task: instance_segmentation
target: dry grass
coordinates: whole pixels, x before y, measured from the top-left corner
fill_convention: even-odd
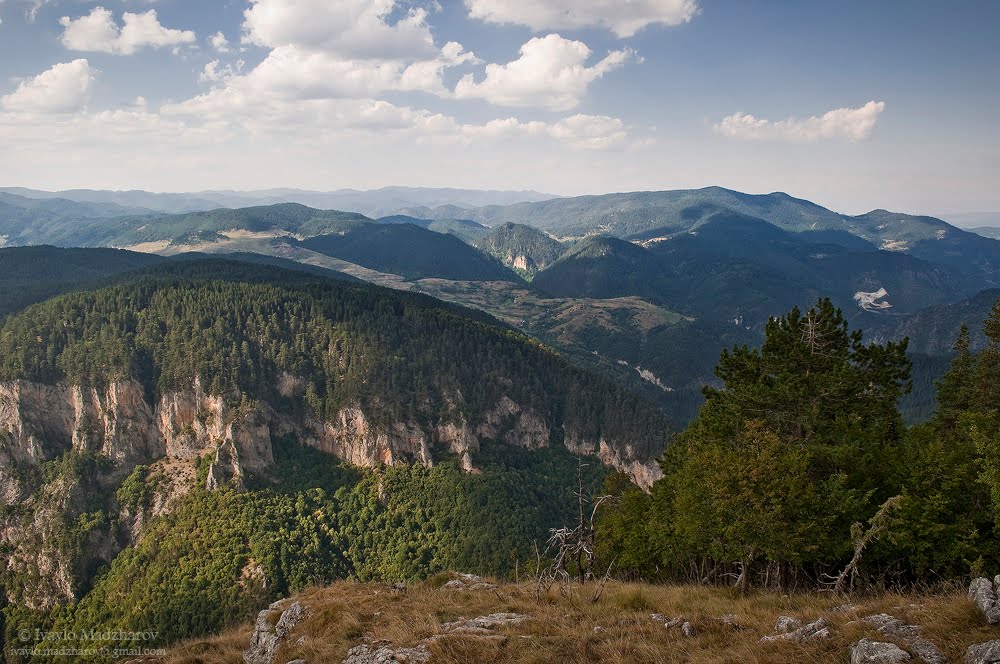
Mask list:
[[[429,643],[433,662],[461,664],[473,661],[538,664],[603,662],[631,664],[659,662],[788,664],[804,662],[845,662],[849,646],[864,636],[885,640],[859,619],[882,611],[921,627],[952,661],[960,661],[967,646],[1000,637],[1000,629],[988,627],[960,589],[932,594],[892,594],[853,600],[854,609],[833,611],[845,601],[825,594],[754,593],[743,597],[728,589],[690,586],[663,586],[611,583],[598,603],[590,603],[592,587],[576,588],[567,594],[555,591],[537,600],[530,585],[502,585],[495,591],[462,592],[441,588],[439,580],[412,586],[403,594],[393,593],[387,585],[342,582],[301,592],[296,598],[308,608],[308,617],[294,632],[277,658],[279,664],[301,657],[312,664],[340,662],[350,648],[363,643],[386,642],[396,646],[412,646],[441,632],[441,624],[455,619],[508,611],[529,615],[533,620],[502,631],[508,638],[502,642],[470,636],[446,635]],[[171,664],[240,664],[249,637],[250,624],[214,637],[176,645],[164,661]],[[833,636],[828,640],[799,644],[787,642],[760,644],[759,637],[771,633],[778,615],[792,615],[806,622],[824,616],[830,623]],[[669,617],[684,616],[699,632],[691,639],[650,619],[652,611]],[[735,630],[716,619],[731,613],[745,630]]]

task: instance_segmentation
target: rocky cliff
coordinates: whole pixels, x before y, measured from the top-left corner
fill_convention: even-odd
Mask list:
[[[276,440],[292,437],[352,465],[365,467],[413,463],[430,465],[447,456],[457,457],[463,470],[477,472],[473,461],[483,442],[490,441],[535,450],[560,442],[575,454],[595,456],[608,465],[624,471],[645,488],[659,477],[658,466],[637,458],[629,445],[589,439],[575,431],[554,431],[544,418],[505,396],[476,423],[460,417],[429,426],[413,421],[378,423],[358,405],[346,406],[325,422],[310,416],[292,416],[262,402],[231,404],[221,396],[208,394],[197,379],[187,390],[169,392],[151,404],[139,382],[126,379],[99,389],[67,384],[45,385],[21,380],[0,384],[0,496],[7,509],[0,523],[0,545],[10,551],[6,564],[10,572],[40,580],[36,587],[27,589],[16,600],[36,609],[77,599],[94,569],[111,561],[123,548],[138,541],[147,518],[168,512],[172,501],[191,489],[200,462],[209,466],[201,479],[210,491],[227,485],[241,490],[248,474],[266,475],[273,464]],[[145,507],[118,503],[113,491],[135,467],[154,465],[165,479]],[[71,458],[93,461],[56,474],[43,472],[48,463]],[[118,514],[117,522],[92,515]]]

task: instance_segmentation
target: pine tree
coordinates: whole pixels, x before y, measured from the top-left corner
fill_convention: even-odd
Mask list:
[[[706,390],[707,401],[696,420],[670,445],[675,450],[662,464],[667,487],[653,492],[668,496],[671,540],[665,548],[691,556],[708,554],[718,560],[740,561],[740,580],[748,583],[754,563],[830,564],[851,552],[851,523],[870,517],[883,501],[894,495],[899,480],[892,475],[904,428],[895,402],[909,387],[909,361],[906,355],[906,342],[864,345],[860,331],[850,331],[842,313],[825,298],[804,314],[798,309],[768,322],[761,349],[739,347],[723,352],[716,372],[724,386]]]
[[[976,360],[970,350],[970,333],[968,325],[963,323],[958,336],[953,346],[955,356],[950,365],[948,372],[936,383],[938,404],[940,417],[944,420],[953,424],[958,413],[969,408],[972,396],[971,392],[976,366]]]

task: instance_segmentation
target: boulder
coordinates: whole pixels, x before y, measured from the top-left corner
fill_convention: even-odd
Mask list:
[[[692,638],[697,636],[697,630],[692,626],[690,622],[684,622],[681,626],[681,630],[683,635],[688,638]]]
[[[443,587],[448,590],[467,591],[494,590],[497,586],[488,582],[482,577],[472,574],[460,574],[458,577],[447,582]]]
[[[971,646],[967,649],[964,659],[965,664],[996,664],[1000,663],[1000,640],[995,640]]]
[[[866,638],[862,639],[850,649],[851,664],[897,664],[910,661],[912,656],[894,644],[874,641]]]
[[[775,634],[760,638],[760,642],[765,643],[779,641],[791,641],[797,643],[831,637],[828,623],[823,617],[803,626],[797,619],[787,616],[780,616],[775,626]]]
[[[996,576],[993,581],[982,577],[974,579],[970,584],[968,594],[989,624],[994,625],[1000,623],[1000,602],[998,602],[998,587],[1000,587],[1000,576]]]
[[[260,612],[257,617],[249,648],[244,653],[243,658],[246,664],[274,664],[277,651],[284,640],[291,631],[305,617],[305,609],[299,602],[295,602],[283,610],[284,600],[272,604],[266,609]]]
[[[916,657],[927,664],[946,664],[947,659],[934,643],[922,636],[919,626],[907,624],[885,613],[865,617],[863,621],[874,627],[882,634],[901,640]]]
[[[530,617],[515,613],[496,613],[472,619],[463,619],[443,624],[441,628],[443,633],[451,634],[456,633],[479,634],[489,634],[499,628],[517,625],[530,619]]]
[[[802,627],[801,621],[793,617],[787,616],[779,616],[776,622],[774,630],[774,634],[787,634],[796,631]]]
[[[423,664],[430,660],[431,652],[422,644],[412,648],[393,648],[389,646],[377,646],[360,645],[349,650],[346,658],[342,660],[341,664]]]

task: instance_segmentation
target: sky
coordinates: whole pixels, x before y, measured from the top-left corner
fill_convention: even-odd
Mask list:
[[[303,0],[0,0],[0,186],[187,191],[284,187],[327,190],[397,185],[535,190],[560,195],[723,186],[753,193],[784,191],[850,214],[878,208],[932,214],[1000,211],[1000,1],[818,0]]]

